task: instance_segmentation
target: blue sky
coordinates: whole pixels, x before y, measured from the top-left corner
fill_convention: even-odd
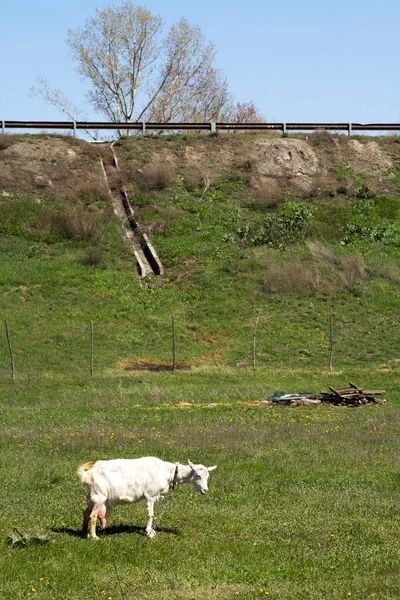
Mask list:
[[[217,65],[227,77],[235,101],[253,101],[268,121],[304,121],[400,122],[400,47],[399,42],[400,0],[338,0],[331,2],[324,0],[273,0],[197,0],[149,0],[138,2],[163,18],[167,27],[182,17],[201,28],[206,37],[217,44]],[[88,86],[76,72],[66,40],[68,30],[83,26],[86,19],[94,15],[96,8],[122,4],[121,0],[51,0],[8,0],[2,8],[0,21],[1,53],[0,120],[64,120],[64,116],[54,108],[29,95],[29,90],[38,75],[44,76],[54,88],[61,88],[72,102],[83,109],[88,119],[100,120],[87,103],[85,95]]]

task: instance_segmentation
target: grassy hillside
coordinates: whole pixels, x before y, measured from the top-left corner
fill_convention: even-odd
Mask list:
[[[266,157],[254,151],[259,137],[227,136],[200,138],[151,138],[120,141],[118,148],[121,173],[140,224],[147,230],[165,268],[166,278],[140,282],[131,250],[123,241],[121,227],[112,213],[96,152],[108,152],[68,138],[24,136],[1,151],[3,170],[13,172],[3,189],[0,204],[2,308],[9,322],[21,374],[39,370],[64,372],[65,363],[87,372],[87,361],[81,360],[88,343],[90,321],[94,322],[96,345],[96,369],[117,372],[130,360],[169,361],[171,356],[171,316],[175,315],[178,360],[198,369],[210,364],[234,367],[237,361],[250,361],[254,320],[260,316],[257,345],[257,362],[260,367],[326,368],[329,348],[328,314],[333,314],[335,368],[371,365],[378,369],[391,369],[399,354],[397,335],[400,271],[398,257],[400,238],[400,146],[395,138],[357,142],[385,170],[357,172],[350,165],[351,143],[338,137],[340,163],[328,154],[338,145],[328,136],[314,137],[310,140],[271,138],[270,155],[285,158],[287,147],[277,148],[276,143],[297,143],[290,151],[293,161],[308,149],[312,154],[294,168],[302,170],[301,180],[289,172],[263,173]],[[7,346],[2,346],[2,373],[7,373]],[[312,157],[318,163],[306,176]]]
[[[3,489],[0,523],[0,598],[198,599],[268,598],[285,599],[398,598],[399,474],[399,345],[400,145],[397,138],[348,138],[323,135],[289,137],[252,135],[176,136],[122,139],[115,146],[120,166],[119,181],[125,185],[137,219],[146,230],[165,268],[165,278],[139,279],[133,253],[112,210],[99,158],[111,150],[63,136],[0,136],[0,295],[3,320],[7,320],[15,366],[15,380],[11,379],[10,358],[5,329],[0,347],[1,412],[0,473]],[[110,515],[109,526],[97,543],[78,537],[85,497],[76,476],[76,467],[88,459],[156,455],[167,460],[219,465],[211,475],[208,497],[192,496],[189,487],[175,489],[172,502],[158,506],[158,537],[148,542],[144,536],[145,505],[122,507]],[[350,382],[387,391],[388,404],[358,408],[270,408],[261,402],[276,390],[299,391],[346,385]],[[171,374],[172,347],[171,318],[175,317],[178,370]],[[329,315],[333,324],[333,373],[329,372]],[[257,316],[256,368],[252,368],[253,331]],[[92,322],[94,331],[93,378],[90,373]]]

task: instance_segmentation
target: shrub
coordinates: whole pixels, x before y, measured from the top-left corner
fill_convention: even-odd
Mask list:
[[[295,202],[287,202],[281,207],[277,213],[269,214],[265,217],[263,226],[252,236],[251,240],[254,245],[265,244],[271,247],[280,248],[290,245],[301,239],[305,236],[309,223],[315,211],[313,206],[305,203]]]
[[[309,140],[314,146],[318,146],[331,144],[334,138],[332,134],[327,130],[323,129],[317,129],[309,136]]]
[[[104,182],[96,180],[88,180],[90,181],[83,182],[79,185],[75,192],[76,196],[80,199],[87,204],[90,204],[100,200],[101,201],[108,201],[109,196],[106,184]]]
[[[96,232],[98,224],[93,215],[89,215],[79,211],[57,211],[48,208],[44,208],[41,213],[38,226],[41,230],[56,236],[69,239],[74,239],[78,241],[86,241],[92,239]]]
[[[103,260],[103,254],[104,246],[101,240],[99,244],[89,246],[85,251],[84,255],[82,260],[83,264],[90,266],[97,266],[101,264]]]
[[[257,207],[260,208],[276,208],[284,202],[284,190],[280,181],[274,178],[268,178],[259,180],[253,179],[251,183],[251,193]]]
[[[175,176],[175,169],[170,165],[162,163],[154,163],[149,165],[148,165],[143,169],[132,172],[131,177],[139,186],[143,191],[159,190],[157,191],[163,190],[171,186]]]

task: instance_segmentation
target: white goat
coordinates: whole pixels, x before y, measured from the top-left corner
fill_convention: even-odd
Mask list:
[[[195,465],[188,460],[189,466],[167,462],[154,457],[142,457],[144,458],[130,459],[100,460],[96,462],[88,462],[78,468],[78,474],[83,484],[87,489],[87,507],[84,513],[83,535],[96,539],[96,527],[97,517],[101,521],[102,527],[106,526],[106,513],[109,507],[120,504],[137,502],[145,498],[147,502],[148,517],[146,531],[148,537],[153,537],[155,532],[152,526],[155,502],[166,494],[177,485],[184,483],[192,483],[195,489],[203,494],[207,494],[209,472],[214,470],[217,466],[207,467],[200,464]]]

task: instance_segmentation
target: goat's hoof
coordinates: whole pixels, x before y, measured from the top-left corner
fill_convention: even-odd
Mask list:
[[[155,530],[153,529],[152,529],[148,532],[146,532],[148,538],[153,538],[156,534]]]

